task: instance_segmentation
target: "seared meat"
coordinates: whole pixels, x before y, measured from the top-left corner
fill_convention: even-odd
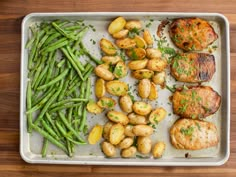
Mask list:
[[[206,53],[181,53],[183,54],[178,54],[172,59],[171,66],[171,73],[174,78],[179,81],[186,82],[196,83],[197,82],[205,82],[211,80],[212,77],[215,72],[215,60],[214,56]]]
[[[174,113],[186,118],[194,118],[192,119],[199,118],[204,118],[210,115],[215,113],[219,108],[221,101],[221,96],[209,86],[197,86],[193,87],[184,87],[175,91],[172,98],[173,107],[173,111]]]
[[[195,120],[183,118],[176,121],[172,127],[171,126],[170,132],[171,142],[173,146],[178,149],[197,150],[215,146],[218,144],[219,140],[216,126],[212,123],[198,120]]]
[[[198,51],[203,50],[203,49],[208,47],[208,45],[212,44],[218,37],[213,28],[208,22],[202,19],[196,18],[180,18],[182,19],[177,19],[172,22],[170,26],[170,31],[169,29],[170,36],[175,45],[185,51]]]

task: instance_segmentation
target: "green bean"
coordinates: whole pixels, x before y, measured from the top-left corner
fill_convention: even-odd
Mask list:
[[[56,92],[47,102],[44,106],[37,118],[34,122],[35,126],[36,125],[40,122],[44,115],[47,111],[50,106],[55,99],[57,98],[61,91],[63,82],[61,82],[59,88]]]
[[[64,78],[67,74],[69,70],[70,69],[65,69],[62,73],[49,82],[45,84],[38,87],[37,90],[41,90],[46,88],[56,83]]]
[[[49,68],[45,82],[45,84],[47,84],[51,78],[52,76],[53,69],[56,59],[56,52],[50,52],[49,55]]]
[[[41,40],[39,42],[37,48],[40,49],[43,45],[49,36],[48,34],[45,34]]]
[[[60,140],[60,139],[56,133],[55,133],[53,129],[49,128],[51,127],[46,123],[47,122],[42,119],[41,122],[43,126],[44,129],[50,134],[51,134],[51,137],[52,135],[55,139]]]
[[[52,143],[60,148],[67,153],[68,153],[67,149],[64,144],[63,144],[55,139],[45,131],[38,127],[37,125],[33,124],[32,123],[32,128],[42,135],[43,137],[47,139]]]
[[[43,93],[40,91],[35,92],[33,96],[32,97],[32,105],[33,107],[40,103],[45,97],[47,95],[53,90],[53,86],[52,86],[48,88],[46,92]],[[39,97],[37,96],[40,95]]]
[[[32,69],[33,65],[32,67],[33,61],[33,60],[37,51],[36,51],[39,40],[39,35],[37,31],[34,43],[29,54],[28,64],[28,68],[29,70]]]
[[[42,80],[43,78],[46,74],[48,70],[49,66],[47,64],[41,72],[39,76],[35,82],[34,86],[34,90],[36,90],[39,84]]]
[[[26,95],[27,103],[27,110],[31,109],[32,103],[31,104],[32,99],[31,101],[32,97],[31,84],[31,83],[30,79],[28,82],[27,89],[27,97]],[[27,129],[30,134],[32,131],[32,115],[31,113],[27,115]]]
[[[94,62],[98,65],[102,64],[103,62],[100,60],[96,58],[91,54],[90,53],[85,47],[82,41],[81,40],[80,46],[83,51],[88,55],[92,62],[93,61]]]
[[[67,78],[64,84],[61,92],[58,98],[58,101],[61,101],[63,99],[68,88],[68,85],[69,81]]]
[[[79,98],[70,98],[72,99],[68,99],[60,101],[51,105],[51,108],[58,106],[64,105],[65,104],[69,102],[87,102],[88,100],[89,99]]]
[[[82,38],[87,31],[89,29],[86,27],[80,31],[77,36],[77,40],[76,40],[74,45],[72,49],[73,54],[74,53],[78,47],[81,42]]]
[[[58,37],[62,36],[61,35],[61,34],[56,32],[56,33],[51,34],[44,43],[43,46],[44,47],[48,45],[49,43],[50,45],[50,41],[51,42]]]
[[[49,142],[47,138],[44,138],[43,145],[41,153],[43,158],[46,157],[48,146]]]
[[[83,110],[82,117],[79,128],[80,131],[83,131],[85,125],[87,113],[86,107],[84,107]]]
[[[34,78],[32,82],[32,88],[34,88],[38,78],[40,74],[42,69],[42,65],[40,65],[36,71]]]
[[[80,70],[77,65],[71,57],[65,48],[61,48],[62,51],[67,58],[70,62],[71,64],[77,72],[79,76],[81,79],[81,80],[85,80],[84,79]]]
[[[88,100],[90,98],[91,92],[90,94],[91,90],[91,80],[89,77],[87,80],[86,90],[84,99],[85,98]]]
[[[44,53],[45,53],[53,51],[67,45],[69,42],[66,38],[63,38],[59,40],[54,43],[51,44],[51,45],[44,48],[39,52]]]
[[[76,40],[75,36],[71,34],[66,33],[63,29],[58,26],[55,22],[52,22],[53,27],[61,34],[67,38],[71,39]]]
[[[72,122],[72,116],[73,108],[69,108],[68,113],[68,121],[70,124],[71,126]]]
[[[64,59],[63,59],[58,63],[57,64],[58,69],[59,68],[63,66],[64,65],[66,60]]]
[[[78,82],[66,92],[66,96],[68,96],[77,88],[81,85],[81,82]]]
[[[69,47],[71,46],[66,46],[66,48],[68,52],[68,53],[77,65],[80,70],[80,71],[84,71],[84,67],[83,66],[80,62],[80,61],[76,59],[76,57],[73,53],[71,48]]]
[[[83,76],[85,80],[88,78],[93,71],[93,70],[94,69],[92,65],[86,74],[85,72],[85,75]]]
[[[72,26],[66,27],[63,29],[67,31],[72,30],[76,30],[81,29],[81,25],[76,25]]]
[[[26,42],[25,48],[27,49],[31,48],[35,40],[35,37],[30,38],[32,39],[28,39],[27,44]]]
[[[69,123],[65,117],[62,113],[63,112],[59,112],[59,116],[64,124],[67,128],[67,129],[71,131],[82,144],[85,144],[84,140],[83,140],[77,132],[76,130],[75,132],[75,128],[74,130],[71,125]]]
[[[69,157],[72,157],[73,156],[72,147],[72,143],[68,140],[66,140],[68,153]]]
[[[60,134],[58,130],[53,122],[53,121],[49,113],[47,112],[45,113],[46,117],[46,121],[47,119],[48,121],[52,127],[55,132],[56,132],[57,136],[61,135]]]
[[[60,106],[58,106],[53,108],[49,111],[50,113],[55,112],[59,110],[60,110],[68,108],[75,107],[82,104],[83,103],[70,103]]]

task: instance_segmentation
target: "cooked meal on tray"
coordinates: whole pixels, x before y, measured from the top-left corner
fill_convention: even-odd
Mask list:
[[[139,19],[126,19],[122,17],[117,17],[108,24],[106,34],[97,41],[89,40],[101,51],[101,57],[97,58],[83,42],[83,38],[89,30],[97,31],[94,27],[79,21],[57,21],[43,22],[36,27],[31,28],[31,36],[26,46],[29,51],[28,64],[27,110],[28,132],[36,131],[44,137],[42,152],[44,158],[47,154],[48,143],[50,142],[64,151],[68,156],[72,157],[76,146],[82,146],[87,143],[92,146],[101,142],[101,150],[106,157],[134,158],[144,154],[148,158],[161,158],[166,149],[166,142],[161,139],[154,138],[155,133],[161,133],[156,129],[156,125],[167,126],[161,123],[172,113],[180,117],[169,130],[172,146],[178,149],[197,150],[217,145],[219,141],[218,132],[214,124],[201,119],[213,114],[219,109],[221,102],[221,96],[210,86],[204,86],[199,84],[210,81],[217,69],[214,55],[202,50],[206,48],[215,41],[218,37],[210,23],[203,19],[197,18],[183,18],[175,19],[168,25],[169,31],[168,35],[179,49],[172,48],[168,45],[163,46],[164,40],[152,34],[148,28],[152,21],[145,26]],[[173,111],[169,112],[157,102],[159,98],[159,89],[167,89],[168,73],[177,81],[181,81],[181,85],[173,93],[171,99]],[[88,115],[93,114],[98,115],[103,113],[106,123],[99,123],[92,127],[87,124]],[[128,77],[136,81],[133,86],[124,79]],[[85,62],[80,61],[80,57],[86,57]],[[198,86],[188,85],[196,82]],[[131,91],[131,87],[135,88],[135,92]],[[169,98],[161,101],[168,102]],[[167,124],[172,124],[170,120]],[[133,97],[136,93],[137,98]]]

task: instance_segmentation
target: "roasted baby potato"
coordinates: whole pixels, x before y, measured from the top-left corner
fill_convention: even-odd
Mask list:
[[[140,48],[146,49],[147,48],[147,44],[145,40],[141,37],[137,35],[134,37],[135,43],[136,41],[136,45],[139,49]]]
[[[108,31],[110,34],[114,34],[120,31],[124,28],[126,24],[126,20],[122,17],[118,17],[109,24]]]
[[[216,126],[212,123],[204,121],[188,119],[184,118],[182,119],[178,119],[171,128],[170,130],[170,134],[171,142],[174,147],[178,149],[197,150],[198,150],[218,145],[219,139]]]
[[[144,59],[142,60],[138,60],[130,61],[128,64],[129,69],[133,70],[137,70],[144,69],[146,67],[148,60],[149,59]]]
[[[110,81],[106,83],[106,88],[107,92],[113,95],[118,96],[123,96],[127,94],[128,89],[128,85],[124,82],[117,80],[113,80],[115,81]]]
[[[153,124],[157,124],[165,118],[167,114],[166,110],[164,108],[160,107],[161,108],[157,108],[150,113],[149,117],[149,121]]]
[[[124,49],[130,49],[135,47],[136,45],[136,43],[134,39],[128,38],[123,38],[125,39],[120,39],[116,40],[116,44],[119,48]]]
[[[138,93],[141,98],[148,98],[150,94],[151,88],[151,83],[149,79],[144,79],[140,80],[140,81],[138,85]]]
[[[122,124],[118,123],[119,124],[115,124],[111,127],[109,136],[109,140],[111,144],[116,145],[120,143],[124,136],[124,126]]]
[[[153,128],[151,126],[145,125],[135,125],[132,130],[134,135],[137,136],[142,136],[140,137],[149,136],[153,134]]]
[[[117,50],[114,44],[110,41],[104,38],[103,37],[100,41],[100,47],[103,52],[108,55],[115,55],[117,52]]]
[[[99,114],[104,110],[102,108],[97,105],[98,104],[92,101],[89,101],[86,107],[88,111],[89,112],[95,114]]]
[[[142,28],[142,26],[141,21],[135,20],[130,20],[132,21],[127,21],[126,25],[125,26],[126,29],[130,30],[137,29],[138,30]]]
[[[101,79],[97,79],[95,85],[95,93],[96,97],[100,98],[104,96],[106,92],[105,85],[105,81],[104,80],[100,78]]]
[[[115,124],[114,123],[110,121],[106,122],[106,123],[103,128],[103,138],[107,140],[109,140],[109,136],[111,127]]]
[[[147,121],[145,116],[139,115],[134,113],[130,113],[128,116],[129,120],[129,123],[133,125],[143,125],[147,124]]]
[[[125,29],[123,30],[122,30],[113,34],[113,36],[112,34],[113,38],[118,39],[126,38],[129,32],[129,30]]]
[[[156,158],[161,158],[165,150],[165,146],[166,146],[164,142],[160,142],[156,143],[153,147],[152,152],[153,157]]]
[[[101,139],[103,131],[103,127],[100,125],[95,125],[92,129],[89,134],[88,139],[89,144],[95,144]]]
[[[125,136],[132,137],[134,137],[135,136],[133,132],[133,125],[129,124],[125,126],[125,133],[124,131]]]
[[[151,112],[152,108],[153,107],[149,104],[145,102],[139,101],[135,102],[134,101],[133,107],[133,111],[138,114],[141,115],[145,116],[149,114]]]
[[[97,105],[101,107],[101,108],[105,108],[109,109],[113,108],[116,104],[116,101],[114,99],[107,97],[101,97],[97,103]]]
[[[147,65],[147,69],[154,71],[160,72],[164,71],[164,70],[167,66],[168,64],[166,59],[154,58],[156,59],[152,59],[148,61]]]
[[[121,96],[119,100],[120,106],[123,111],[127,113],[129,113],[133,111],[133,107],[132,109],[133,103],[131,97],[127,94],[128,95]]]
[[[204,86],[186,87],[185,85],[185,87],[177,89],[174,93],[172,98],[173,112],[185,118],[194,118],[192,119],[200,118],[204,118],[208,116],[213,114],[219,109],[221,101],[221,96],[209,86]]]
[[[119,61],[116,65],[114,69],[113,73],[116,78],[122,78],[126,76],[127,74],[127,69],[126,65],[123,61]]]
[[[165,85],[166,77],[166,72],[164,71],[160,72],[157,72],[153,75],[152,80],[155,84],[163,86]]]
[[[112,65],[116,64],[120,61],[122,60],[120,56],[103,56],[101,59],[101,60],[109,65],[111,64]]]
[[[124,125],[128,124],[129,120],[126,114],[124,114],[124,113],[112,110],[108,112],[107,115],[107,116],[109,119],[110,120],[114,122],[123,124]]]
[[[146,41],[147,45],[153,45],[153,41],[152,37],[150,33],[146,28],[143,33],[143,39]]]
[[[118,147],[121,149],[125,149],[130,147],[134,142],[133,138],[129,137],[124,138],[119,144]]]
[[[128,50],[127,49],[126,55],[131,59],[135,60],[139,60],[143,59],[146,55],[146,53],[145,49],[141,48],[133,48]]]
[[[150,137],[146,136],[141,136],[137,138],[137,148],[138,152],[142,153],[143,154],[149,154],[151,150],[151,148],[152,146]]]
[[[124,158],[129,158],[134,157],[135,153],[136,155],[137,149],[135,146],[131,146],[131,147],[124,149],[121,151],[121,156]]]
[[[152,82],[151,81],[150,89],[150,93],[148,97],[149,100],[156,100],[158,97],[158,91],[157,93],[156,85]]]
[[[151,48],[147,48],[146,50],[146,54],[147,58],[152,59],[161,58],[162,56],[161,51],[157,49]]]
[[[132,75],[133,77],[140,80],[142,79],[146,79],[144,78],[149,79],[154,75],[154,72],[151,70],[147,69],[142,69],[134,71],[133,70]]]
[[[114,146],[110,143],[105,141],[106,142],[103,142],[101,146],[102,148],[103,153],[108,157],[114,157],[116,154],[116,150]]]
[[[99,77],[105,80],[109,81],[114,79],[114,74],[113,76],[112,71],[111,73],[108,69],[104,68],[104,65],[98,65],[94,70],[95,74]]]

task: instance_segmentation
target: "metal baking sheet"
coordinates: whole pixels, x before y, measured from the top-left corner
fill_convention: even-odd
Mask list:
[[[22,23],[21,72],[21,87],[20,110],[20,153],[22,158],[29,163],[67,164],[75,164],[114,165],[130,165],[153,166],[215,166],[224,164],[228,160],[230,152],[229,141],[230,143],[230,64],[229,25],[228,21],[223,15],[216,13],[178,13],[136,12],[132,12],[128,13],[124,12],[97,12],[95,13],[33,13],[26,16]],[[66,154],[53,145],[49,147],[49,152],[46,158],[42,158],[40,153],[42,145],[42,137],[37,133],[27,134],[26,119],[25,113],[26,105],[27,67],[28,55],[27,51],[24,47],[28,39],[29,33],[29,26],[34,25],[43,21],[49,21],[58,19],[71,20],[75,20],[84,19],[86,24],[90,24],[97,28],[95,32],[91,30],[87,33],[84,39],[85,43],[96,57],[101,56],[98,44],[100,39],[103,37],[113,40],[106,30],[108,25],[116,16],[122,16],[126,19],[137,19],[141,20],[144,26],[151,22],[149,29],[152,34],[156,36],[157,26],[165,19],[171,19],[183,17],[198,17],[206,19],[211,23],[219,37],[213,45],[217,45],[217,49],[213,51],[216,62],[216,72],[211,81],[203,84],[211,86],[222,96],[222,101],[221,106],[217,113],[207,118],[206,120],[214,123],[217,127],[220,138],[220,142],[217,146],[202,150],[193,151],[187,150],[177,150],[171,144],[169,138],[169,129],[178,117],[172,113],[172,108],[168,98],[172,94],[166,89],[161,89],[158,86],[159,96],[157,101],[149,102],[155,107],[162,106],[168,111],[168,115],[157,127],[152,137],[153,143],[157,141],[164,141],[166,144],[166,149],[163,157],[159,159],[155,159],[151,157],[141,159],[137,157],[129,159],[124,159],[119,157],[118,152],[116,158],[106,158],[101,151],[99,143],[96,145],[83,145],[77,146],[73,157],[69,158]],[[103,114],[99,115],[94,115],[88,114],[88,124],[90,128],[97,123],[104,124],[107,120]],[[176,82],[168,73],[167,80],[167,84],[171,85],[175,84],[180,85],[184,83]],[[128,82],[130,86],[136,81],[129,76],[121,80]],[[171,47],[175,47],[169,38],[167,29],[165,27],[164,32]],[[191,158],[185,158],[186,153],[191,154]],[[92,45],[91,39],[96,40],[96,45]],[[135,96],[135,87],[131,87],[133,91]],[[93,75],[93,80],[96,78]]]

